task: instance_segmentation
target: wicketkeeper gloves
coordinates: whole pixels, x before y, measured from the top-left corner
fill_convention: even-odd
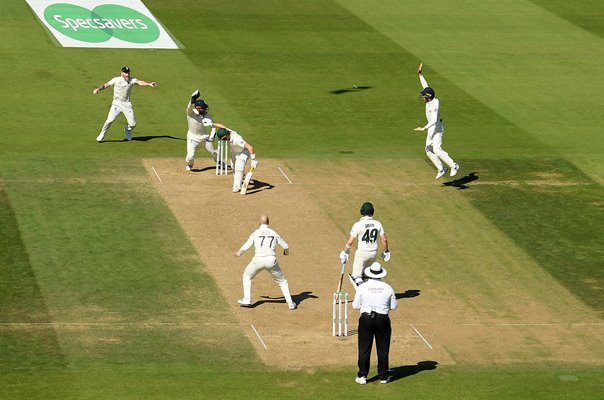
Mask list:
[[[199,90],[196,90],[192,93],[191,98],[191,103],[195,103],[196,100],[200,97],[200,93]]]

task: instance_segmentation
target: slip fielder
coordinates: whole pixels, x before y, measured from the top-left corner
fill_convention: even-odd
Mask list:
[[[110,126],[119,115],[123,113],[127,120],[127,124],[124,130],[126,142],[132,140],[132,131],[136,125],[136,118],[130,98],[131,90],[134,85],[156,87],[157,82],[148,82],[135,78],[130,78],[130,67],[124,66],[121,70],[121,75],[116,77],[94,89],[93,92],[95,95],[108,87],[113,86],[114,91],[113,100],[106,120],[99,134],[96,138],[97,142],[102,142]]]

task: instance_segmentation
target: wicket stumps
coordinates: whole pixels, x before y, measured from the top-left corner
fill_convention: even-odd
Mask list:
[[[216,175],[228,175],[228,163],[230,163],[229,154],[229,143],[223,140],[219,140],[218,143],[217,155],[216,164]]]
[[[348,306],[349,298],[347,292],[333,292],[333,311],[332,336],[344,336],[348,336]],[[338,326],[338,334],[336,335],[336,322]],[[342,327],[344,329],[342,332]]]

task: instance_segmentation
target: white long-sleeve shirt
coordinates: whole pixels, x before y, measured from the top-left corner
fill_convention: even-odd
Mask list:
[[[440,113],[440,103],[438,98],[435,98],[425,104],[425,111],[427,122],[423,129],[427,129],[429,134],[438,133],[444,132],[444,127]],[[424,76],[423,75],[419,75],[420,82],[423,89],[429,86]]]
[[[361,313],[370,313],[372,310],[379,314],[388,315],[390,310],[393,310],[397,308],[397,303],[396,296],[392,287],[386,283],[379,279],[368,279],[365,283],[361,284],[357,289],[352,305],[353,309],[359,309]]]
[[[194,106],[194,104],[189,101],[186,111],[187,117],[188,129],[187,138],[196,140],[200,141],[205,139],[204,135],[209,135],[208,129],[210,128],[214,129],[212,116],[207,112],[200,114],[197,111]]]
[[[285,250],[289,248],[288,244],[282,239],[278,233],[270,228],[266,224],[262,224],[258,229],[251,234],[246,242],[241,247],[239,251],[240,254],[249,249],[253,244],[255,247],[255,256],[259,257],[266,256],[276,256],[276,246],[277,244]]]

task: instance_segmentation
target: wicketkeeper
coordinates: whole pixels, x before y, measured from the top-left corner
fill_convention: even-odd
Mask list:
[[[186,171],[192,171],[197,147],[203,143],[207,152],[212,156],[216,163],[217,153],[213,145],[216,130],[212,117],[209,113],[209,105],[203,99],[199,99],[200,95],[199,90],[195,90],[192,94],[187,106],[186,110],[188,126],[187,137]]]

